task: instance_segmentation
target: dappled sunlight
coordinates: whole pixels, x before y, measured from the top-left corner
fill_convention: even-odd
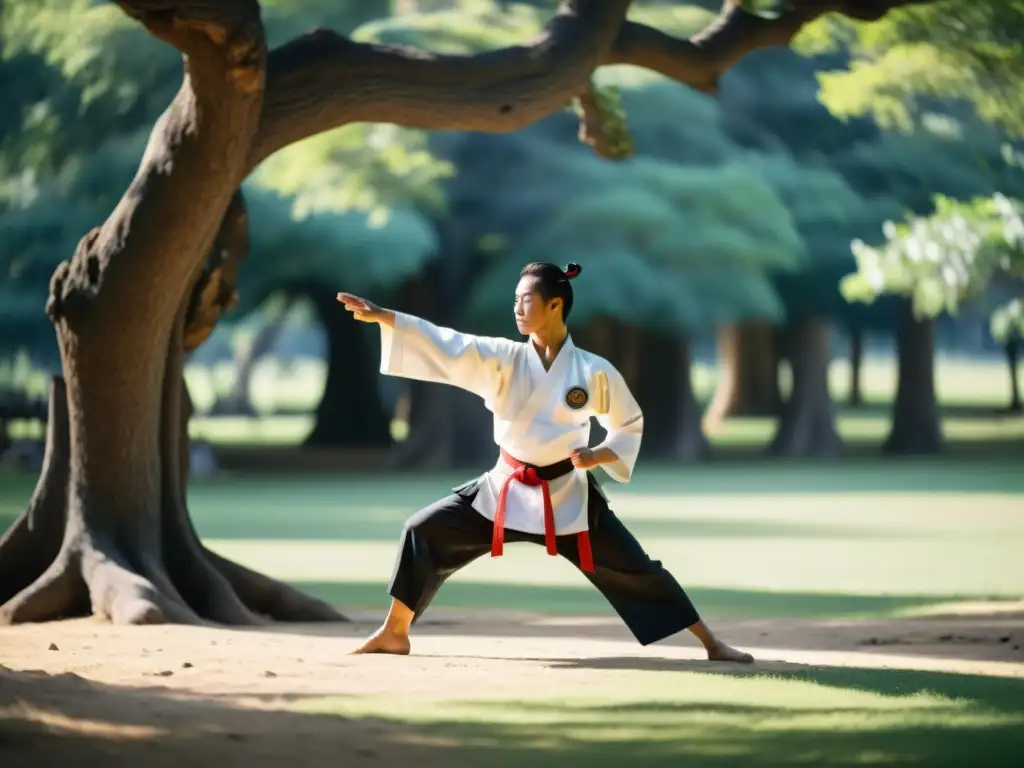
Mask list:
[[[375,697],[311,698],[290,705],[299,711],[355,718],[381,718],[413,726],[414,732],[400,737],[408,743],[487,749],[488,762],[513,757],[536,760],[572,751],[607,750],[634,758],[665,758],[672,754],[694,760],[730,756],[758,764],[804,758],[826,764],[846,762],[850,757],[887,754],[895,761],[923,761],[948,758],[948,748],[965,749],[964,737],[971,739],[981,755],[988,754],[980,739],[994,738],[994,749],[1021,742],[1018,729],[1024,724],[1024,713],[1014,712],[1007,694],[1020,693],[1024,683],[994,699],[959,698],[914,688],[913,679],[909,695],[891,694],[884,689],[900,675],[893,670],[848,671],[851,686],[829,681],[829,671],[808,671],[803,679],[782,676],[682,673],[637,673],[609,694],[589,688],[578,697],[549,688],[518,700],[461,699],[445,696],[396,699]],[[934,676],[956,686],[956,675]],[[983,679],[973,678],[975,685],[984,685]]]
[[[70,717],[58,710],[39,707],[26,704],[16,704],[11,706],[0,708],[0,731],[4,730],[4,723],[10,725],[17,722],[42,728],[50,735],[57,737],[70,734],[113,740],[137,740],[148,739],[167,734],[167,730],[161,727],[136,725],[79,717]]]

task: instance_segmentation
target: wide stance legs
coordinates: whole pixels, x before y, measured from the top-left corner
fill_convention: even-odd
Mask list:
[[[598,486],[592,481],[589,496],[590,538],[596,572],[584,574],[606,598],[642,646],[655,642],[687,629],[703,644],[711,660],[751,662],[753,657],[723,644],[704,623],[683,589],[660,562],[652,560],[608,506]],[[393,600],[386,622],[355,653],[409,654],[410,648],[409,632],[416,618],[424,613],[442,583],[450,576],[490,550],[492,524],[472,508],[473,490],[469,489],[447,497],[413,515],[406,523],[390,587]],[[580,567],[576,535],[558,537],[558,554]],[[506,542],[527,541],[543,546],[544,537],[506,529]]]

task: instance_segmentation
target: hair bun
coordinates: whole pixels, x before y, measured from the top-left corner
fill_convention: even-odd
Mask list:
[[[569,263],[564,270],[565,277],[570,280],[576,278],[581,274],[582,270],[581,265],[574,263]]]

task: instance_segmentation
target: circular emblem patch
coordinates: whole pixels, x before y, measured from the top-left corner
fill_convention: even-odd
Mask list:
[[[582,387],[573,387],[566,392],[565,401],[570,408],[579,409],[585,406],[589,398],[587,393]]]

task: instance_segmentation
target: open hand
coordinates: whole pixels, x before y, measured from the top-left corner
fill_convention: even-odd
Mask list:
[[[570,459],[574,467],[585,470],[589,470],[601,465],[594,451],[589,448],[580,448],[570,451]]]
[[[383,318],[384,312],[381,308],[369,301],[351,294],[343,293],[337,293],[337,300],[343,304],[345,309],[353,314],[354,318],[362,322],[375,323],[380,322]]]

